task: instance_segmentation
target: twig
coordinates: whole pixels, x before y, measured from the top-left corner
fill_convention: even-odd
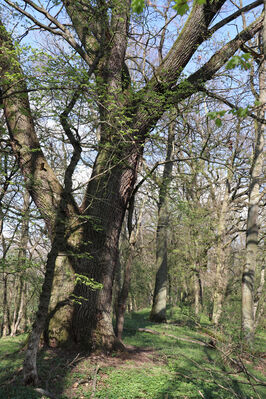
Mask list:
[[[97,379],[97,375],[100,368],[100,367],[98,364],[95,369],[94,374],[92,388],[92,393],[91,398],[94,398],[96,391]]]
[[[52,399],[57,399],[57,397],[55,395],[48,391],[41,388],[34,388],[35,391]]]

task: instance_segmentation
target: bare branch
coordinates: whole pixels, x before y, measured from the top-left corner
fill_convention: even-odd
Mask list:
[[[216,24],[211,28],[208,31],[210,35],[211,35],[217,31],[219,29],[224,26],[238,17],[242,14],[253,9],[258,6],[263,4],[263,0],[258,0],[242,8],[237,11]]]
[[[31,14],[24,10],[15,3],[10,0],[4,0],[7,4],[21,13],[31,20],[35,24],[39,27],[55,35],[61,36],[63,38],[69,43],[71,47],[75,49],[86,63],[90,66],[93,61],[91,58],[82,48],[77,42],[69,30],[56,19],[48,13],[48,11],[43,8],[38,6],[31,1],[24,1],[29,4],[48,18],[59,30],[56,29],[42,23],[38,20]]]

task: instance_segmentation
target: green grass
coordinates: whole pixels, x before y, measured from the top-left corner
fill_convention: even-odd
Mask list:
[[[148,320],[149,309],[127,315],[124,334],[124,343],[148,349],[139,353],[135,357],[130,355],[122,360],[120,356],[114,353],[110,358],[92,357],[82,354],[75,359],[76,354],[55,350],[40,351],[38,359],[38,367],[42,387],[55,394],[58,399],[87,399],[91,397],[95,379],[97,380],[96,389],[94,393],[94,398],[105,399],[192,399],[196,398],[213,399],[228,399],[235,398],[246,399],[265,398],[265,388],[252,378],[253,387],[249,382],[246,374],[238,370],[234,362],[239,360],[240,349],[236,341],[225,335],[220,330],[218,336],[223,338],[218,345],[218,350],[197,344],[176,339],[167,335],[208,342],[210,338],[206,334],[206,330],[217,334],[204,316],[196,320],[185,309],[174,308],[169,315],[169,323],[160,325],[152,323]],[[46,398],[29,387],[23,387],[21,371],[24,353],[18,350],[25,339],[25,335],[13,338],[5,338],[0,340],[0,399],[29,399]],[[265,337],[261,331],[256,340],[255,348],[253,353],[242,353],[241,358],[248,372],[257,378],[263,379],[261,354],[265,349]],[[157,335],[137,331],[139,327],[158,331],[162,335]],[[101,365],[96,375],[95,368],[96,363]]]

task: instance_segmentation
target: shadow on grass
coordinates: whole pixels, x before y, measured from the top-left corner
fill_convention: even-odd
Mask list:
[[[169,375],[172,375],[153,399],[194,399],[198,398],[211,399],[230,399],[234,398],[243,399],[260,398],[265,397],[265,389],[261,386],[253,386],[249,383],[249,379],[242,374],[238,375],[237,371],[227,366],[221,358],[218,352],[214,349],[205,348],[201,353],[195,347],[194,354],[191,347],[181,344],[180,347],[180,352],[168,357],[168,361]]]
[[[244,380],[244,375],[238,376],[223,360],[217,350],[204,347],[194,343],[177,340],[162,333],[168,327],[175,336],[182,336],[188,332],[188,325],[159,325],[149,321],[149,310],[143,310],[126,316],[126,326],[123,339],[126,345],[133,345],[131,352],[121,354],[115,353],[108,357],[94,354],[90,356],[86,353],[80,353],[57,349],[42,349],[38,355],[38,369],[40,380],[40,387],[52,393],[56,399],[89,399],[95,386],[94,398],[109,399],[230,399],[232,398],[247,399],[258,397],[249,385],[239,384],[239,378]],[[35,399],[46,398],[46,396],[36,391],[31,387],[24,387],[22,383],[22,366],[25,352],[18,350],[22,343],[22,339],[16,338],[0,339],[0,399]],[[138,331],[138,328],[158,329],[162,335],[155,335]],[[258,391],[262,398],[264,393],[258,387]],[[179,319],[177,313],[173,320]],[[181,314],[180,320],[184,320]]]
[[[69,398],[63,394],[67,386],[68,377],[74,368],[79,362],[81,358],[81,354],[74,353],[59,349],[45,348],[47,349],[41,349],[38,355],[37,364],[39,379],[39,387],[48,392],[58,399]],[[0,399],[34,399],[47,398],[43,392],[37,392],[32,386],[23,386],[23,380],[22,369],[25,352],[21,349],[0,356],[0,363],[1,367],[0,376]],[[86,377],[89,381],[89,369]],[[70,396],[74,398],[76,396]]]

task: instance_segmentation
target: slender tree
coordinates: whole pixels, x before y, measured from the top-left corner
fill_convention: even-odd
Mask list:
[[[259,224],[258,215],[259,204],[261,196],[260,192],[261,182],[263,172],[264,148],[264,138],[265,124],[255,121],[255,141],[253,158],[250,173],[249,191],[247,224],[246,241],[246,260],[242,277],[242,333],[244,342],[248,345],[252,345],[254,340],[255,315],[256,303],[254,303],[255,289],[254,282],[257,265],[258,241]],[[259,66],[259,93],[258,97],[259,103],[259,109],[258,116],[264,118],[266,109],[266,89],[265,85],[266,79],[266,56],[265,52],[266,34],[266,20],[264,17],[264,27],[261,36],[261,58]]]
[[[153,304],[150,315],[150,320],[157,322],[166,322],[166,317],[167,291],[168,279],[167,254],[167,248],[169,221],[168,198],[169,184],[170,186],[173,164],[173,158],[175,134],[174,123],[175,125],[174,112],[171,112],[168,132],[167,147],[167,151],[162,178],[159,189],[158,216],[156,238],[156,269],[157,269],[155,285],[153,297]]]

